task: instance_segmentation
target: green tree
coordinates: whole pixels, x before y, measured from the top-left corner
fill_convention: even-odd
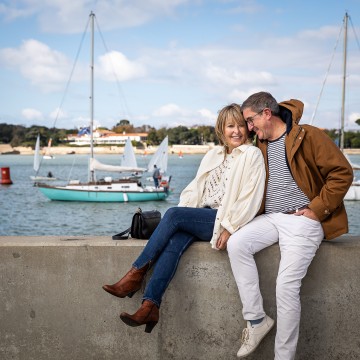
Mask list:
[[[360,148],[360,136],[356,136],[358,137],[354,137],[352,140],[351,138],[351,148]]]
[[[115,126],[126,126],[130,125],[130,121],[125,119],[123,119],[119,121]]]
[[[199,126],[198,129],[200,136],[201,141],[200,144],[202,144],[210,142],[218,143],[218,141],[215,132],[215,128],[212,126]]]
[[[129,120],[123,119],[124,120],[120,120],[112,129],[115,133],[132,133],[134,132],[134,128],[132,124],[131,124]]]
[[[149,132],[147,138],[147,145],[158,145],[160,143],[159,140],[158,134],[156,130],[154,129]]]

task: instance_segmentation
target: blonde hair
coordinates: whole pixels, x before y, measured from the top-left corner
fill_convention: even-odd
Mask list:
[[[228,119],[234,122],[238,125],[246,128],[246,134],[249,141],[250,141],[248,128],[244,118],[241,111],[240,105],[233,103],[220,110],[215,127],[215,132],[219,140],[220,144],[226,147],[227,146],[224,134],[226,122]]]

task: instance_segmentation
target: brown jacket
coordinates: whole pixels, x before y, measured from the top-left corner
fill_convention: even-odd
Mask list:
[[[299,125],[303,110],[303,103],[298,100],[291,100],[280,103],[280,116],[287,126],[287,132],[285,140],[287,160],[289,168],[296,183],[310,200],[309,206],[321,221],[326,240],[329,240],[348,232],[348,220],[343,200],[353,180],[353,169],[341,151],[325,132],[311,125]],[[265,160],[267,177],[266,185],[268,181],[267,140],[261,141],[257,138],[257,145],[261,150]],[[259,214],[264,212],[265,199],[264,197]]]

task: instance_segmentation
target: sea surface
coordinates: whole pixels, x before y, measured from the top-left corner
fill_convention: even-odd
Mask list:
[[[163,215],[168,208],[178,204],[180,193],[184,188],[194,177],[203,155],[185,155],[181,158],[174,154],[169,156],[168,170],[167,174],[172,176],[170,187],[172,192],[165,201],[118,203],[95,203],[51,201],[41,194],[39,190],[33,186],[33,182],[29,177],[35,174],[33,167],[33,156],[27,155],[0,155],[0,167],[9,167],[13,185],[0,185],[0,236],[14,236],[18,235],[31,236],[43,235],[72,236],[100,235],[110,236],[126,229],[130,226],[133,214],[139,206],[144,210],[158,209]],[[59,155],[51,160],[42,160],[40,175],[45,176],[50,170],[56,178],[66,181],[72,179],[87,180],[88,155]],[[345,204],[349,219],[350,229],[349,233],[353,235],[360,235],[360,201],[346,201]],[[120,165],[119,155],[97,155],[96,159],[107,164]],[[151,157],[137,156],[138,165],[145,168]],[[360,155],[350,155],[350,161],[360,164]],[[147,172],[143,177],[142,182],[152,184],[145,179],[152,176]],[[110,175],[98,173],[96,177],[100,178]],[[360,171],[356,171],[356,177],[360,180]]]

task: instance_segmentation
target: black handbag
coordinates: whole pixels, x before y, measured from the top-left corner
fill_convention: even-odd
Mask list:
[[[149,239],[152,234],[161,220],[161,213],[157,210],[143,211],[139,207],[133,216],[132,220],[131,227],[122,232],[112,236],[112,240],[125,240],[129,238],[130,235],[132,238],[141,239]]]

